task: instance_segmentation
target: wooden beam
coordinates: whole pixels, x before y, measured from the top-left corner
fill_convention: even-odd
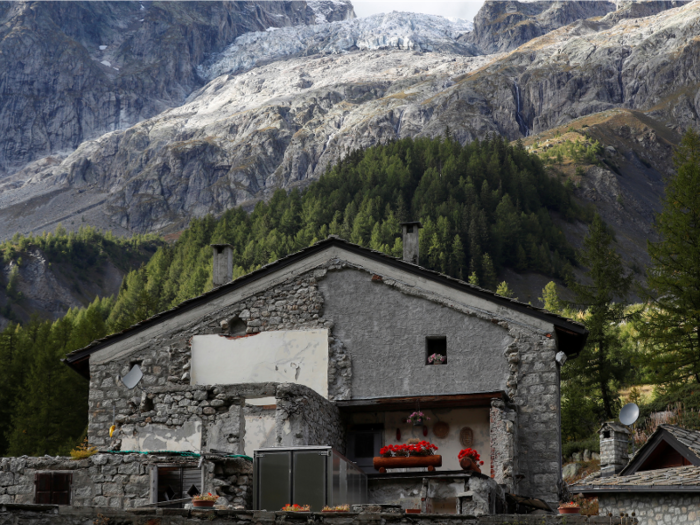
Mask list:
[[[415,396],[405,397],[389,397],[362,399],[335,401],[338,408],[344,412],[368,412],[413,409],[419,404],[421,409],[452,407],[457,408],[480,407],[490,407],[492,398],[507,399],[505,392],[500,391],[481,393]]]

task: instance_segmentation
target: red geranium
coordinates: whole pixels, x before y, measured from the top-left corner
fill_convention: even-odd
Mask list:
[[[480,460],[480,456],[476,450],[471,448],[467,448],[460,451],[458,455],[459,461],[465,457],[469,457],[476,463],[482,465],[485,463]]]

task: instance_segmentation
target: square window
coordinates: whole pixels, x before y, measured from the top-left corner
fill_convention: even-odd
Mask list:
[[[438,365],[447,363],[447,347],[446,336],[440,336],[434,335],[432,336],[427,336],[425,347],[426,348],[425,361],[427,365]]]

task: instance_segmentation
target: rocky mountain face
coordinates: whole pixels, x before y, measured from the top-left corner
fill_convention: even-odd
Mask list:
[[[303,56],[275,34],[289,29],[244,35],[218,56],[211,57],[201,69],[203,74],[220,75],[189,96],[186,103],[128,128],[85,142],[65,158],[44,159],[21,170],[13,184],[19,186],[0,193],[3,235],[22,230],[23,225],[51,228],[59,220],[83,217],[90,223],[127,232],[180,230],[191,217],[220,212],[236,205],[250,205],[279,187],[301,186],[321,175],[328,165],[351,150],[400,137],[443,134],[448,128],[461,142],[496,133],[515,139],[565,125],[576,118],[620,108],[638,111],[676,132],[699,123],[700,96],[696,87],[700,72],[700,2],[696,1],[640,19],[616,11],[603,17],[578,21],[534,39],[508,53],[472,56],[464,48],[444,46],[439,52],[422,52],[429,46],[443,46],[448,37],[459,40],[459,30],[444,19],[442,31],[419,14],[383,16],[367,21],[361,32],[345,21],[328,26],[348,24],[348,28],[294,29],[315,54]],[[367,49],[338,51],[349,35],[371,34],[373,23],[378,32],[393,25],[395,34],[409,34],[406,28],[431,27],[421,33],[421,47],[406,50],[398,37]],[[236,61],[237,49],[246,57],[266,52],[271,58],[260,65]]]
[[[174,106],[181,105],[190,93],[205,83],[196,70],[208,54],[218,52],[246,32],[351,18],[355,15],[350,2],[325,0],[312,2],[295,1],[265,2],[237,1],[215,2],[61,2],[0,2],[0,176],[11,173],[28,162],[51,154],[74,150],[81,143],[110,131],[124,129]]]

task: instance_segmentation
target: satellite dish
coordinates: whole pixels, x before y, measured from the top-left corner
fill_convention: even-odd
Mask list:
[[[629,403],[622,408],[620,412],[619,417],[621,423],[628,426],[634,424],[638,418],[640,413],[639,408],[635,403]]]
[[[143,376],[143,374],[138,364],[135,364],[129,372],[121,379],[123,384],[129,389],[132,389],[139,383]]]

